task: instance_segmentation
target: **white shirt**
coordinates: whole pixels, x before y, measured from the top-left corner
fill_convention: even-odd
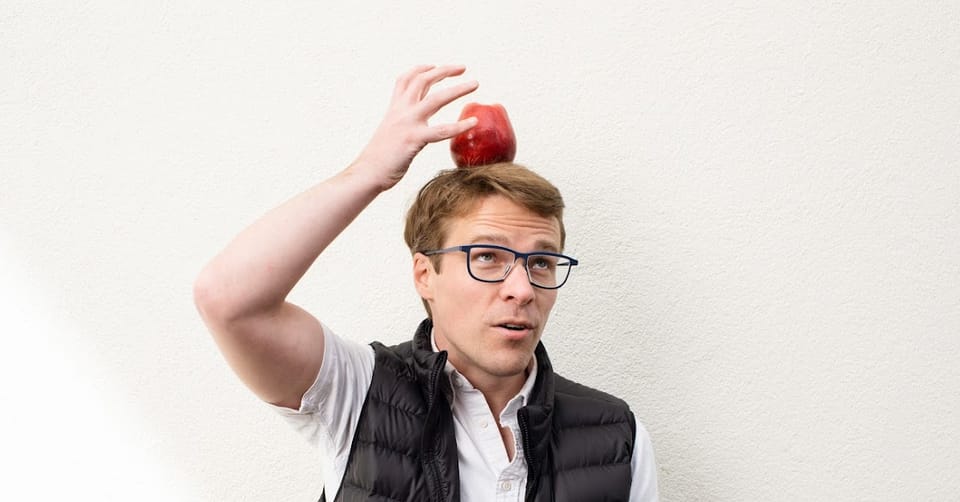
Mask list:
[[[339,338],[324,325],[324,358],[316,380],[303,396],[299,410],[273,407],[281,414],[312,443],[322,450],[325,458],[333,459],[333,463],[323,462],[324,485],[329,488],[327,498],[331,500],[342,481],[363,403],[372,380],[375,357],[372,347]],[[445,370],[451,381],[454,396],[451,403],[459,459],[460,497],[463,502],[522,501],[526,492],[527,469],[516,412],[527,403],[537,372],[537,366],[534,358],[527,379],[517,396],[509,401],[500,416],[501,425],[511,429],[515,443],[515,454],[512,460],[508,459],[496,422],[482,394],[448,362]],[[658,500],[656,468],[650,436],[638,421],[631,465],[633,472],[630,502],[653,502]]]

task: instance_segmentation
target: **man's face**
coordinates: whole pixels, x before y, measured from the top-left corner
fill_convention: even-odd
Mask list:
[[[414,255],[414,272],[417,289],[430,306],[434,325],[434,335],[438,348],[448,351],[450,362],[475,385],[491,384],[524,375],[556,299],[557,291],[537,288],[531,285],[521,259],[516,262],[504,282],[484,283],[471,278],[466,267],[467,253],[454,252],[441,255],[439,271],[434,270],[429,259],[421,254]],[[471,213],[451,220],[443,247],[473,244],[493,244],[507,247],[520,252],[543,251],[560,252],[560,225],[556,218],[539,216],[501,196],[491,196],[482,200]]]

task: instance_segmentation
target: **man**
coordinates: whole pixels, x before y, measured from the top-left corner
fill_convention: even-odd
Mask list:
[[[500,500],[657,500],[656,472],[649,437],[623,401],[555,375],[540,339],[557,295],[577,261],[564,255],[563,201],[554,186],[525,167],[507,164],[443,171],[422,189],[409,212],[404,235],[413,256],[413,279],[429,315],[417,330],[412,341],[393,347],[357,345],[338,337],[311,315],[285,299],[316,258],[377,195],[397,184],[423,146],[457,136],[476,124],[475,118],[431,127],[427,122],[440,108],[478,88],[472,81],[429,92],[434,84],[465,72],[462,66],[419,66],[398,78],[388,112],[367,146],[347,169],[288,201],[249,226],[203,269],[195,285],[195,303],[231,367],[261,399],[276,406],[331,456],[325,470],[325,496],[333,500],[485,501]]]

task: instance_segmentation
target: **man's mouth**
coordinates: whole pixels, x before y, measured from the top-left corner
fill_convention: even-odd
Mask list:
[[[533,331],[534,327],[532,324],[521,320],[514,320],[497,324],[496,327],[506,331],[508,334],[512,334],[524,336]]]

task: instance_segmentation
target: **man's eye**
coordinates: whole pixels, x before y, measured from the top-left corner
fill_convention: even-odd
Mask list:
[[[536,269],[543,270],[552,270],[556,265],[556,260],[551,257],[541,256],[537,256],[532,258],[532,267]]]
[[[474,260],[481,263],[495,263],[497,260],[495,253],[489,252],[474,252]]]

